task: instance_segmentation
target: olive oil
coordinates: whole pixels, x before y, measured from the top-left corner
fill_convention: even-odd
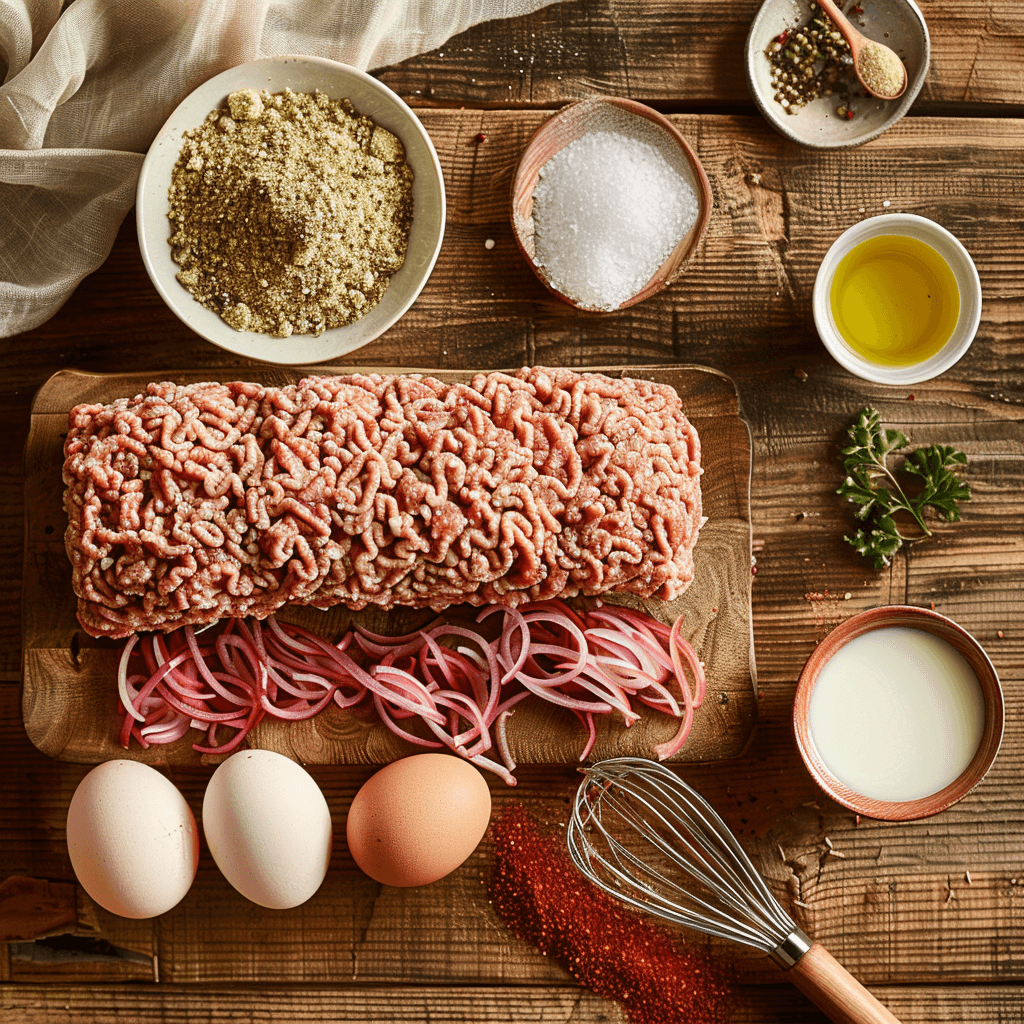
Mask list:
[[[833,278],[830,293],[831,310],[839,333],[854,352],[871,362],[889,366],[908,366],[922,362],[937,353],[953,334],[959,316],[960,298],[955,276],[947,263],[935,249],[918,239],[897,235],[871,237],[857,245],[840,261]]]

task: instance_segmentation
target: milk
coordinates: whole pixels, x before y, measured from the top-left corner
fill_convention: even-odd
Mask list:
[[[906,801],[933,795],[955,780],[966,769],[981,743],[985,721],[984,700],[977,677],[964,657],[942,638],[916,628],[896,626],[869,631],[847,643],[824,664],[812,691],[809,710],[810,736],[824,764],[839,781],[865,797],[885,801]]]

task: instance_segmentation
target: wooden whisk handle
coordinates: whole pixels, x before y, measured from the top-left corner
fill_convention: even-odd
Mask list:
[[[814,943],[787,972],[789,980],[837,1024],[899,1024],[898,1019],[862,985],[818,942]]]

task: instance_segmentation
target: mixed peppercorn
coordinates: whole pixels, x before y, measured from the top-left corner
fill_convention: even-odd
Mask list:
[[[800,108],[819,97],[836,95],[841,99],[836,112],[839,117],[849,120],[855,116],[849,97],[853,63],[849,45],[827,14],[812,2],[810,21],[805,25],[782,32],[768,45],[765,52],[771,66],[771,81],[774,91],[774,98],[789,114],[796,114]],[[864,10],[858,3],[850,7],[850,14],[861,14]]]

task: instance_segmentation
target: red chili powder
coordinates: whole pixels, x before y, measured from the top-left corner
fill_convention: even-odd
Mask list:
[[[683,945],[666,930],[648,922],[607,895],[582,876],[559,841],[544,835],[537,821],[519,805],[512,805],[493,823],[494,865],[488,889],[495,910],[512,933],[536,947],[567,970],[578,982],[598,995],[621,1002],[632,1024],[716,1024],[725,1021],[732,996],[724,974],[702,953]]]

